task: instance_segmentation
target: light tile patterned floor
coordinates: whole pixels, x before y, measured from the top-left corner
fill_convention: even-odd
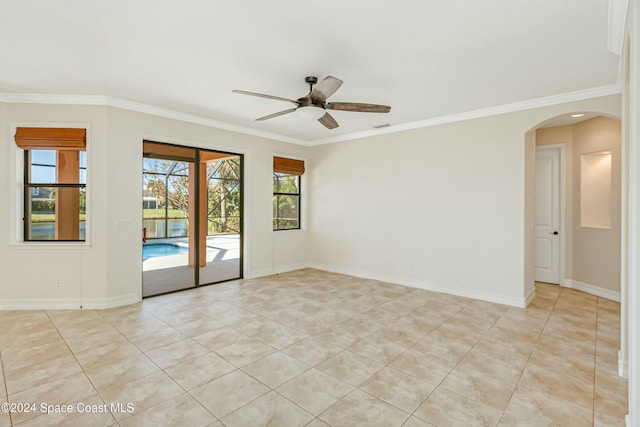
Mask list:
[[[0,413],[0,427],[61,425],[128,426],[351,426],[593,426],[623,426],[627,407],[627,382],[616,375],[620,328],[620,304],[555,285],[537,284],[537,297],[527,310],[310,269],[271,277],[231,282],[144,300],[141,304],[101,311],[0,311],[0,403],[36,403],[35,412]],[[41,405],[72,404],[72,413],[41,413]],[[82,407],[97,411],[105,412],[78,413]]]

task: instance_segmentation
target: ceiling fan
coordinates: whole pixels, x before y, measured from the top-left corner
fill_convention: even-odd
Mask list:
[[[316,76],[307,76],[304,81],[310,86],[310,93],[296,100],[259,93],[240,90],[232,90],[235,93],[260,97],[293,103],[296,107],[255,119],[261,121],[291,113],[295,111],[300,115],[306,118],[312,119],[316,119],[328,129],[333,129],[339,126],[336,120],[325,110],[335,110],[356,112],[389,113],[391,106],[364,103],[344,102],[327,102],[327,99],[339,89],[343,82],[332,76],[325,77],[319,84]]]

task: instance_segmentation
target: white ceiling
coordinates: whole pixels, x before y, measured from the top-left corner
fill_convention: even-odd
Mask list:
[[[310,143],[335,140],[388,123],[397,127],[430,119],[597,88],[616,86],[620,58],[607,50],[609,4],[607,0],[457,0],[437,1],[415,0],[322,0],[242,0],[109,0],[0,0],[0,93],[101,95],[133,101]],[[380,103],[393,106],[390,114],[331,112],[341,127],[331,130],[292,114],[257,123],[252,119],[292,107],[289,103],[235,94],[230,90],[241,89],[295,99],[309,92],[303,78],[308,75],[340,77],[345,83],[329,101]]]

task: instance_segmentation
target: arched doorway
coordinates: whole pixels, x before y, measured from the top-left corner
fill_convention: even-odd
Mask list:
[[[535,280],[573,288],[620,302],[621,190],[621,120],[596,113],[577,112],[556,117],[542,123],[528,133],[533,139],[536,152],[534,182],[530,189],[535,195],[529,194],[534,203],[532,249]]]
[[[623,145],[620,119],[614,115],[601,113],[592,113],[576,123],[570,123],[572,112],[543,121],[526,133],[528,171],[526,193],[529,215],[527,230],[535,228],[535,171],[535,146],[549,146],[561,144],[565,149],[565,174],[566,178],[563,221],[565,245],[562,249],[564,272],[560,285],[622,303],[619,308],[620,324],[618,351],[609,355],[609,363],[617,364],[619,376],[626,376],[628,365],[626,318],[627,278],[621,276],[624,258],[628,256],[624,251],[625,243],[625,230],[629,230],[626,222],[624,192],[628,182],[623,170],[623,165],[628,163]],[[583,183],[581,177],[582,167],[588,167],[588,161],[610,154],[611,170],[611,198],[609,202],[611,209],[610,224],[599,226],[589,222],[589,216],[582,218],[581,194]],[[535,245],[532,234],[528,239],[525,263],[527,286],[534,286]],[[607,282],[602,277],[609,277]]]

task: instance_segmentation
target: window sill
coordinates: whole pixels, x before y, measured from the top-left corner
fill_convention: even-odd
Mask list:
[[[610,226],[605,226],[587,225],[581,225],[580,227],[584,229],[589,229],[606,230],[610,230],[613,228]]]
[[[299,229],[289,229],[273,230],[274,235],[281,235],[304,234],[308,231],[307,230],[303,228]]]
[[[92,244],[85,242],[53,242],[15,242],[8,245],[10,249],[26,250],[31,249],[43,250],[44,249],[79,249],[83,250],[89,248],[91,248]]]

